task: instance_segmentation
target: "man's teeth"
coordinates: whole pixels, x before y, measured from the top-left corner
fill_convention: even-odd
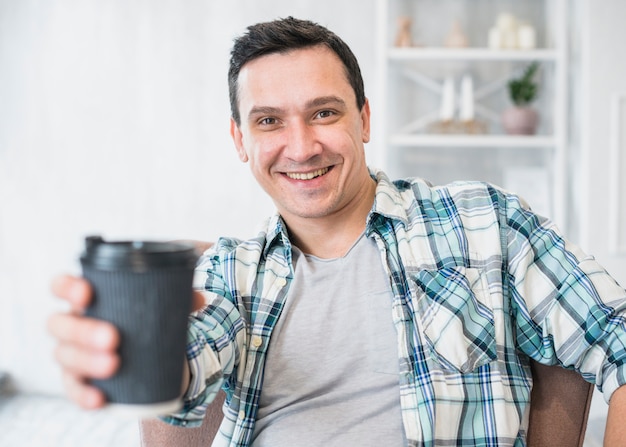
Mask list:
[[[309,180],[322,175],[328,172],[329,168],[324,168],[312,172],[306,173],[288,173],[286,174],[289,178],[297,180]]]

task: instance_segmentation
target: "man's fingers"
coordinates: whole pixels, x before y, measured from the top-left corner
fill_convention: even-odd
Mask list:
[[[113,325],[107,322],[74,315],[58,314],[48,318],[48,328],[51,334],[57,339],[58,343],[55,353],[57,360],[64,369],[78,376],[93,378],[108,378],[119,368],[120,360],[117,350],[120,342],[120,334]]]
[[[65,388],[67,391],[69,398],[75,402],[81,407],[85,409],[95,409],[103,407],[106,403],[106,398],[103,392],[95,387],[85,383],[76,376],[70,373],[66,373],[63,375]]]
[[[99,390],[85,382],[90,379],[102,379],[110,377],[119,369],[120,359],[117,351],[120,341],[120,333],[111,323],[82,316],[91,301],[92,291],[89,283],[82,278],[66,275],[55,278],[51,284],[52,293],[69,303],[73,313],[62,313],[53,315],[48,318],[47,325],[48,330],[58,343],[55,353],[56,358],[63,370],[65,387],[70,398],[85,409],[100,408],[106,404],[106,396]]]
[[[120,340],[120,335],[116,328],[110,323],[104,321],[68,314],[54,314],[48,320],[48,330],[59,342],[64,343],[75,344],[87,348],[95,350],[110,351],[114,350],[119,346]]]
[[[82,312],[90,303],[92,293],[90,285],[87,281],[81,278],[68,275],[63,275],[53,279],[51,286],[52,291],[55,295],[68,301],[74,311]]]
[[[114,352],[90,351],[86,350],[74,345],[66,344],[60,344],[55,351],[56,360],[64,367],[65,371],[78,377],[98,379],[105,379],[113,376],[120,366],[120,360],[119,355]]]

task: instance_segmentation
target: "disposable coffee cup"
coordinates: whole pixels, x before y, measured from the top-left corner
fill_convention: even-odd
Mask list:
[[[93,289],[93,299],[85,315],[112,323],[119,331],[121,338],[119,350],[122,365],[112,378],[91,382],[105,393],[111,408],[127,411],[140,416],[151,416],[174,412],[182,406],[180,399],[185,357],[188,317],[192,309],[192,284],[197,255],[193,245],[174,242],[140,241],[106,241],[98,236],[87,237],[85,249],[80,258],[84,278],[89,281]]]

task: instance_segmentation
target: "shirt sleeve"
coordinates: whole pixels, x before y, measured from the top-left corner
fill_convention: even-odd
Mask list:
[[[202,292],[207,302],[206,308],[191,314],[188,332],[188,341],[186,354],[190,373],[190,384],[183,398],[183,407],[176,413],[161,417],[164,421],[174,425],[197,426],[201,424],[207,408],[224,385],[233,382],[241,364],[245,356],[246,325],[237,307],[229,288],[224,280],[225,270],[230,263],[211,249],[199,261],[194,280],[194,287]]]
[[[603,393],[607,402],[618,387],[626,383],[626,292],[593,257],[587,255],[564,238],[552,222],[533,213],[516,196],[509,196],[506,201],[507,263],[507,284],[511,297],[516,325],[517,344],[526,355],[543,364],[558,364],[577,371],[587,380],[596,384]]]

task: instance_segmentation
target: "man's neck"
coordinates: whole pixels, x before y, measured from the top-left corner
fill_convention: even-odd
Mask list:
[[[367,216],[371,210],[375,198],[376,183],[373,181],[368,183],[368,187],[353,205],[339,211],[331,216],[326,216],[318,218],[303,218],[286,221],[292,243],[299,248],[302,252],[326,259],[342,257],[353,245],[365,229]]]

